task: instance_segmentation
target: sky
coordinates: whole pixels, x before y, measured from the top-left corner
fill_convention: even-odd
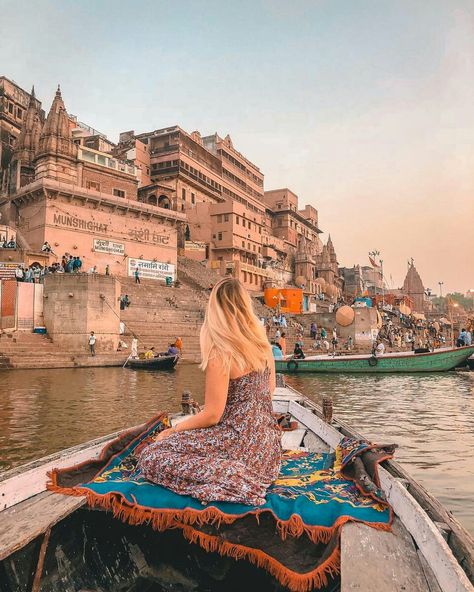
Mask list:
[[[471,0],[310,0],[168,1],[80,0],[0,0],[0,72],[28,90],[34,82],[37,95],[47,110],[59,82],[68,111],[117,142],[120,130],[143,132],[178,124],[189,132],[230,134],[235,147],[264,171],[266,189],[288,187],[299,195],[301,208],[307,202],[317,208],[324,241],[330,232],[341,265],[368,264],[368,251],[380,250],[389,287],[400,287],[412,256],[426,286],[439,293],[439,282],[443,282],[443,292],[474,288],[474,4]]]

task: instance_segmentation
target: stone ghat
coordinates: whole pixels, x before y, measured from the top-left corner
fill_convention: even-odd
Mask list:
[[[126,354],[120,352],[116,353],[99,353],[94,357],[88,355],[86,346],[82,351],[65,351],[51,341],[47,336],[26,332],[20,331],[16,332],[5,332],[0,335],[0,369],[32,369],[43,368],[47,369],[113,366],[120,366],[125,362]]]
[[[198,362],[200,358],[199,333],[204,317],[204,313],[208,297],[208,292],[203,290],[191,288],[183,285],[178,288],[166,287],[151,280],[142,280],[142,284],[135,284],[130,278],[120,278],[122,295],[127,294],[131,302],[130,306],[126,309],[121,311],[121,319],[125,324],[125,341],[129,344],[134,333],[139,341],[139,351],[153,346],[159,351],[163,351],[179,336],[183,341],[183,361]]]

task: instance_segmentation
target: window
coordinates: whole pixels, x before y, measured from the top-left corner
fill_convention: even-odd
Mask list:
[[[248,228],[251,229],[251,224],[249,220],[248,223]]]
[[[242,241],[242,247],[245,248],[245,241]]]
[[[146,174],[149,175],[150,174],[150,170],[149,167],[146,167]]]
[[[249,273],[249,283],[252,284],[253,282],[253,277],[252,273]]]
[[[114,188],[113,191],[113,195],[121,198],[125,198],[125,191],[118,189]]]
[[[236,216],[236,224],[239,225],[240,224],[239,220],[239,216]]]
[[[253,244],[253,251],[256,251],[256,246],[257,245]]]
[[[247,243],[248,250],[250,251],[251,247],[250,248],[250,243]]]
[[[14,110],[14,105],[11,103],[8,104],[8,109],[9,113],[13,114]]]
[[[17,116],[19,119],[23,119],[23,110],[21,108],[17,108]]]
[[[158,206],[165,209],[171,209],[171,202],[168,196],[166,195],[160,195],[158,199]],[[153,196],[155,199],[156,200],[156,196]]]
[[[182,200],[186,200],[186,190],[184,187],[182,190]]]
[[[193,193],[191,193],[191,203],[194,204],[195,204],[195,194]]]
[[[184,211],[185,207],[184,208],[184,204],[181,204],[181,211]]]
[[[217,215],[217,223],[222,223],[222,215]]]
[[[242,223],[243,227],[246,227],[246,220],[244,219],[242,219]]]
[[[222,240],[222,232],[219,232],[218,235],[218,240]]]
[[[224,214],[224,222],[228,222],[229,220],[229,216],[228,214]]]
[[[260,225],[259,227],[259,234],[263,233],[262,232],[262,229]]]
[[[91,181],[87,181],[86,184],[86,188],[89,189],[97,191],[100,191],[100,183],[95,182]]]
[[[243,282],[245,283],[247,280],[247,274],[244,270],[243,272]]]

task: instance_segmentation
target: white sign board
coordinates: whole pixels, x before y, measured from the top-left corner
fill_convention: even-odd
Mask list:
[[[166,277],[171,277],[175,280],[175,265],[161,262],[141,259],[129,258],[128,261],[128,275],[133,277],[136,269],[138,269],[140,278],[160,280],[165,281]]]
[[[125,251],[125,244],[108,240],[98,239],[94,239],[93,244],[93,250],[97,252],[113,254],[124,255]]]

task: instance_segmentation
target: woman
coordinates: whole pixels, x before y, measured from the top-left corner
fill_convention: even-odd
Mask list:
[[[146,478],[179,494],[189,495],[204,502],[225,501],[259,506],[265,503],[266,490],[278,476],[281,456],[280,434],[272,414],[271,396],[275,386],[275,373],[271,347],[266,337],[265,331],[254,314],[250,297],[238,280],[228,276],[216,285],[211,293],[201,334],[202,369],[206,371],[205,408],[199,413],[160,433],[158,440],[140,452],[140,468]]]

